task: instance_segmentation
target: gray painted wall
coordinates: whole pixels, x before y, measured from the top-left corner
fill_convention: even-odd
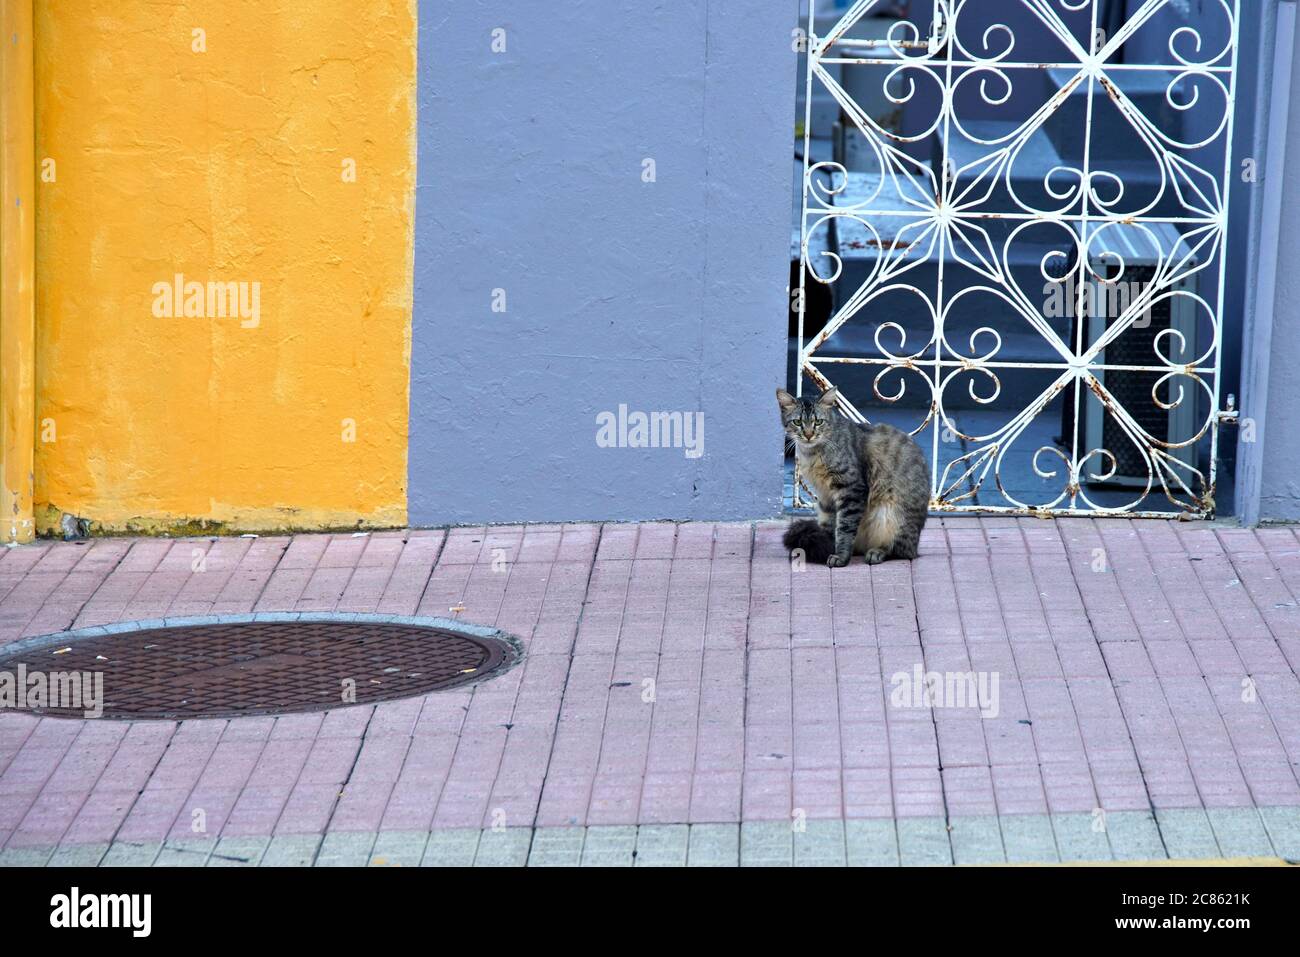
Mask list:
[[[795,65],[790,36],[797,19],[796,1],[761,4],[732,0],[569,0],[563,3],[420,0],[418,160],[408,513],[413,524],[600,519],[741,518],[776,514],[780,510],[782,442],[772,390],[784,380]],[[681,448],[600,448],[596,415],[622,405],[633,411],[703,412],[704,455],[690,459]],[[506,52],[492,52],[493,30],[504,29]],[[643,182],[645,159],[654,159],[656,182]],[[494,290],[504,290],[506,312],[493,312]]]
[[[1300,258],[1300,198],[1285,180],[1300,154],[1300,55],[1293,58],[1290,73],[1282,73],[1272,54],[1275,39],[1271,15],[1266,22],[1260,69],[1258,114],[1263,118],[1261,185],[1264,195],[1254,217],[1249,258],[1258,268],[1249,296],[1243,346],[1242,383],[1242,416],[1252,420],[1255,441],[1238,445],[1238,510],[1244,522],[1300,521],[1300,442],[1296,436],[1296,423],[1300,422],[1300,396],[1295,371],[1300,365],[1300,272],[1294,265]],[[1300,52],[1300,41],[1292,27],[1292,49]],[[1294,0],[1287,0],[1288,18],[1295,18]]]

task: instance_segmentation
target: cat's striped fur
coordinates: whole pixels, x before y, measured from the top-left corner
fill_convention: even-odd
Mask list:
[[[853,553],[862,554],[870,565],[892,558],[915,559],[920,535],[927,517],[930,495],[930,475],[923,452],[909,434],[884,424],[870,426],[854,423],[837,411],[838,392],[833,388],[818,398],[796,397],[778,388],[777,397],[786,434],[794,442],[801,472],[818,496],[818,519],[794,521],[784,537],[787,549],[802,549],[807,561],[822,562],[832,567],[847,565]]]

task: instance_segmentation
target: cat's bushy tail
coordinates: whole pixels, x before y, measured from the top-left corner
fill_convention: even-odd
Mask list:
[[[802,549],[805,561],[812,563],[824,563],[834,551],[835,546],[833,533],[812,519],[800,519],[792,523],[782,539],[787,550]]]

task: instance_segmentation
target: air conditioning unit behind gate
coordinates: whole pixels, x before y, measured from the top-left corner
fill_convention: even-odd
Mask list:
[[[1083,317],[1085,349],[1102,338],[1119,319],[1125,307],[1148,290],[1158,271],[1176,268],[1182,278],[1155,293],[1153,303],[1098,355],[1100,366],[1161,366],[1156,348],[1175,362],[1193,363],[1205,352],[1197,304],[1193,296],[1170,293],[1197,293],[1197,275],[1191,249],[1174,224],[1145,222],[1142,226],[1118,224],[1105,227],[1091,239],[1089,251],[1091,274],[1111,281],[1091,280]],[[1122,409],[1155,439],[1166,442],[1187,442],[1205,419],[1196,411],[1207,403],[1203,391],[1186,376],[1171,377],[1154,394],[1167,404],[1174,403],[1182,386],[1182,401],[1170,409],[1161,408],[1152,391],[1165,373],[1110,368],[1093,370],[1094,375]],[[1110,459],[1091,459],[1082,479],[1092,485],[1145,486],[1152,475],[1145,459],[1113,414],[1107,414],[1101,399],[1083,390],[1079,398],[1084,407],[1079,454],[1103,447],[1115,455],[1114,474],[1101,481],[1091,477],[1109,471]],[[1193,468],[1197,465],[1197,443],[1164,451]],[[1190,484],[1187,473],[1178,472]]]

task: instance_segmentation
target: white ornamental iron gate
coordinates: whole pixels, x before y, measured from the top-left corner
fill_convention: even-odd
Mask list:
[[[1236,414],[1220,408],[1221,325],[1239,10],[1237,0],[1199,0],[1199,16],[1190,20],[1187,0],[1147,0],[1117,23],[1108,0],[935,0],[928,31],[907,20],[880,20],[876,0],[856,0],[823,36],[814,11],[808,19],[798,320],[798,388],[840,386],[844,413],[867,422],[856,404],[875,397],[869,419],[890,421],[914,433],[932,459],[932,508],[966,512],[1207,517],[1213,514],[1218,425]],[[815,158],[814,102],[829,93],[839,117],[834,158]],[[832,287],[830,316],[821,329],[807,328],[805,278]],[[796,479],[795,505],[807,505],[807,489]]]

